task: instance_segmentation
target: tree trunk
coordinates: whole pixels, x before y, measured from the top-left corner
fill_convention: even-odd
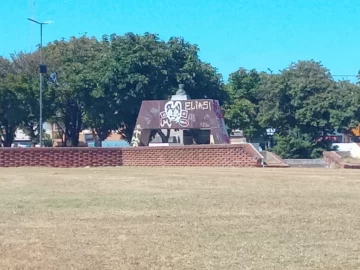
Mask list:
[[[66,112],[64,116],[64,121],[66,137],[67,141],[69,140],[71,148],[72,147],[77,147],[79,143],[79,134],[81,130],[82,126],[82,119],[81,110],[78,105],[78,104],[74,103],[76,104],[70,104],[66,111]]]
[[[3,142],[3,147],[11,147],[12,144],[14,140],[14,134],[8,133],[6,134],[5,135],[5,140]]]
[[[95,136],[100,140],[98,141],[102,141],[106,140],[111,133],[109,130],[107,130],[99,128],[95,128],[95,130],[96,134],[93,133],[95,138]]]
[[[8,125],[5,125],[5,130],[3,130],[2,135],[3,139],[2,141],[3,147],[11,147],[12,144],[14,140],[15,134],[14,128]]]
[[[31,142],[31,147],[35,147],[38,141],[38,139],[37,134],[36,136],[34,130],[30,130],[28,136],[30,136]]]
[[[62,144],[61,142],[62,147],[66,147],[67,145],[67,140],[68,142],[67,135],[66,131],[64,131],[61,136]]]
[[[125,137],[129,143],[131,143],[133,134],[135,128],[135,124],[133,124],[129,122],[130,123],[123,123],[123,132],[125,136]]]
[[[58,130],[59,130],[59,132],[61,140],[61,147],[66,147],[67,138],[66,133],[66,131],[61,126],[58,122],[55,122],[56,125]]]
[[[95,142],[96,147],[102,147],[102,142],[108,138],[111,133],[109,130],[99,128],[95,128],[94,130],[93,128],[93,133],[95,140],[96,144]]]
[[[79,133],[75,133],[71,138],[70,143],[71,143],[71,147],[77,147],[79,144]]]
[[[76,126],[72,125],[67,131],[66,134],[67,134],[66,138],[67,140],[65,141],[69,141],[71,147],[77,147],[79,143],[79,131],[78,131]]]
[[[11,147],[12,142],[6,141],[3,143],[3,147]]]
[[[25,121],[21,127],[25,133],[26,135],[30,137],[31,145],[31,147],[35,147],[38,142],[39,142],[39,132],[36,133],[38,130],[38,128],[34,130],[34,125],[35,127],[34,121],[28,120],[30,121]]]

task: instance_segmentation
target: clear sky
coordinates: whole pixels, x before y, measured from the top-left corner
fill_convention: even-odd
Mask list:
[[[227,78],[229,74],[241,66],[248,69],[255,68],[264,72],[269,68],[275,72],[285,67],[293,61],[313,59],[322,62],[335,75],[356,75],[360,67],[360,7],[359,0],[200,0],[56,0],[0,0],[0,55],[7,56],[13,52],[23,50],[28,51],[34,49],[39,40],[39,27],[27,21],[26,18],[31,17],[41,21],[54,20],[54,24],[44,26],[44,42],[81,35],[83,33],[100,38],[104,34],[123,34],[127,32],[139,33],[150,32],[159,34],[162,39],[167,39],[172,36],[183,36],[187,41],[199,45],[201,59],[212,64]],[[354,81],[355,77],[345,77]]]

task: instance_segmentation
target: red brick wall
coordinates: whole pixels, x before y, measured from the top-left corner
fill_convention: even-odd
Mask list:
[[[0,148],[0,167],[44,166],[49,167],[75,167],[98,166],[220,166],[251,167],[260,166],[262,156],[255,150],[251,144],[241,144],[237,145],[208,145],[165,147],[113,148]]]
[[[121,149],[105,148],[88,148],[80,147],[78,148],[0,148],[0,167],[23,167],[27,166],[64,167],[75,167],[98,166],[122,166],[122,154]]]
[[[223,166],[246,167],[252,167],[259,166],[261,157],[257,151],[250,145],[242,145],[206,145],[166,147],[147,147],[129,148],[123,149],[123,165],[126,166]]]
[[[323,157],[328,168],[335,168],[354,169],[360,169],[360,164],[358,163],[345,163],[340,155],[338,154],[334,151],[326,151],[324,152],[323,153]]]
[[[341,156],[336,153],[337,152],[331,151],[326,151],[324,152],[323,153],[323,157],[326,164],[328,168],[342,167],[342,165]]]

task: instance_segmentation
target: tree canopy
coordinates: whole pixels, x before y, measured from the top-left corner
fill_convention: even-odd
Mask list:
[[[142,100],[166,99],[176,91],[179,83],[186,83],[188,94],[195,98],[211,98],[223,101],[227,96],[221,76],[213,66],[200,60],[198,54],[199,50],[197,46],[186,41],[182,38],[170,38],[167,42],[159,39],[158,35],[147,33],[140,35],[129,33],[122,36],[114,35],[104,36],[99,40],[93,37],[82,36],[78,37],[72,37],[68,40],[55,40],[43,48],[45,60],[48,67],[48,73],[44,75],[44,119],[57,124],[62,129],[64,137],[64,145],[77,146],[79,142],[79,133],[85,128],[91,128],[99,141],[106,139],[111,131],[122,128],[130,141]],[[17,128],[21,128],[33,139],[34,143],[38,142],[39,108],[38,68],[39,52],[30,53],[22,53],[12,56],[11,61],[0,57],[0,88],[3,105],[0,113],[1,133],[3,146],[10,146],[14,137],[14,133]]]
[[[237,72],[231,74],[227,88],[232,97],[227,107],[226,113],[232,128],[241,128],[250,139],[256,130],[259,135],[266,136],[266,128],[272,128],[276,130],[274,151],[284,157],[308,158],[317,157],[325,150],[332,149],[331,143],[327,138],[336,131],[345,132],[359,124],[358,106],[360,90],[358,86],[348,81],[335,81],[332,77],[330,71],[319,62],[311,60],[294,62],[277,74],[260,74],[253,70],[247,71],[242,68]]]
[[[178,37],[173,37],[166,41],[160,39],[158,35],[150,33],[142,35],[128,33],[124,35],[105,35],[100,39],[86,36],[72,37],[67,40],[56,40],[43,47],[44,58],[49,70],[44,76],[43,103],[43,112],[44,120],[57,124],[64,134],[64,145],[77,146],[79,142],[79,133],[86,128],[91,128],[98,141],[104,141],[112,131],[122,129],[130,142],[142,100],[167,99],[176,92],[179,83],[185,84],[187,93],[192,98],[209,98],[219,100],[224,112],[226,123],[230,130],[241,129],[250,142],[260,139],[268,141],[267,128],[275,128],[273,151],[285,157],[307,158],[319,156],[323,150],[332,148],[331,142],[327,138],[336,131],[347,132],[359,124],[360,114],[360,94],[359,85],[345,80],[335,81],[329,70],[320,63],[313,60],[305,60],[296,62],[274,74],[241,67],[229,75],[228,83],[224,83],[221,75],[214,66],[200,60],[198,46]],[[39,142],[39,76],[38,72],[39,50],[31,53],[20,52],[7,58],[0,57],[0,142],[3,147],[11,146],[17,129],[22,128],[35,144]]]

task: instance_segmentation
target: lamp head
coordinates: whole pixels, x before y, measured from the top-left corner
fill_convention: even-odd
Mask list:
[[[54,22],[55,21],[50,21],[40,22],[34,19],[30,18],[28,18],[28,20],[40,25],[49,24]]]

